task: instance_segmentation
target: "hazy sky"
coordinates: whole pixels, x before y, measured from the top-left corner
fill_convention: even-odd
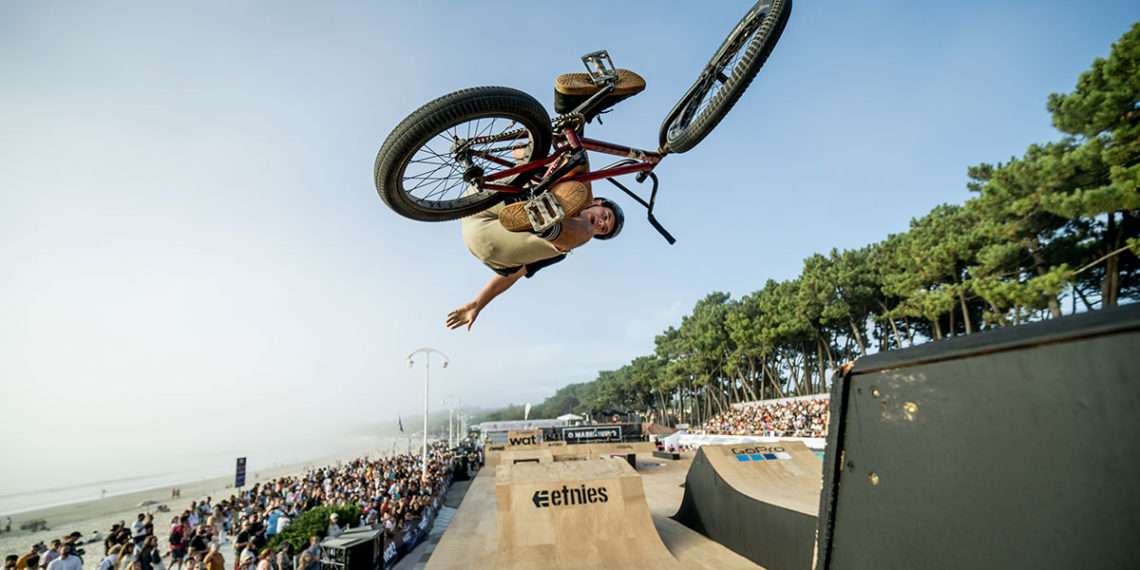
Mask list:
[[[445,330],[447,310],[470,300],[492,274],[466,252],[457,223],[427,224],[401,219],[380,203],[371,180],[374,155],[392,127],[422,103],[458,88],[488,84],[518,87],[551,105],[553,76],[580,69],[580,54],[602,48],[647,79],[648,91],[620,105],[591,136],[652,148],[660,121],[742,13],[748,2],[2,2],[0,10],[0,456],[6,460],[76,441],[98,442],[97,450],[45,454],[35,469],[70,470],[148,453],[158,465],[170,451],[225,445],[239,450],[304,432],[323,434],[421,408],[423,367],[408,370],[403,356],[424,345],[450,354],[452,367],[433,371],[433,406],[448,392],[482,406],[540,400],[568,382],[583,381],[651,350],[653,338],[713,289],[740,295],[798,273],[803,257],[835,247],[856,247],[881,239],[940,202],[963,202],[966,166],[1020,154],[1029,143],[1055,138],[1044,104],[1048,92],[1071,90],[1077,76],[1140,16],[1136,2],[798,2],[780,45],[740,104],[700,147],[662,163],[658,216],[680,241],[668,247],[627,198],[627,228],[618,241],[593,243],[492,303],[470,333]]]

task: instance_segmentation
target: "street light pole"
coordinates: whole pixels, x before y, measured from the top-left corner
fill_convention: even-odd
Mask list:
[[[457,444],[460,437],[458,426],[459,413],[456,407],[457,399],[461,404],[461,399],[452,394],[448,394],[441,402],[442,405],[448,406],[449,416],[448,431],[448,442],[449,448],[454,448]]]
[[[412,352],[407,358],[409,367],[414,366],[414,355],[422,353],[425,355],[425,375],[424,398],[424,415],[422,461],[421,480],[426,480],[427,474],[428,449],[427,444],[428,431],[429,399],[430,373],[430,357],[432,353],[438,354],[443,360],[443,368],[447,367],[449,362],[448,356],[437,350],[429,347],[423,347]]]

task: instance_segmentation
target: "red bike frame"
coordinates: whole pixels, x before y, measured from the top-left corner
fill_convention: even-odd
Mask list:
[[[519,165],[488,153],[476,151],[472,154],[509,168],[485,177],[481,189],[510,193],[519,193],[527,191],[525,188],[493,183],[497,180],[547,167],[546,175],[550,174],[557,166],[560,159],[568,153],[575,152],[580,149],[618,156],[636,161],[632,164],[624,164],[596,171],[590,171],[569,177],[564,180],[588,182],[627,174],[652,171],[664,157],[662,153],[644,150],[584,137],[579,137],[574,129],[567,127],[562,130],[562,140],[556,140],[554,153],[541,159]]]

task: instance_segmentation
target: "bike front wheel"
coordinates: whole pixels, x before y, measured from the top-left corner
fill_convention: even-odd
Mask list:
[[[479,87],[459,91],[439,98],[426,104],[402,121],[385,140],[376,158],[374,172],[376,188],[383,202],[400,215],[419,221],[447,221],[474,214],[502,201],[508,194],[478,188],[470,181],[547,156],[552,142],[551,120],[540,102],[522,91],[504,87]],[[520,174],[497,182],[522,187],[531,176]]]
[[[690,150],[703,140],[719,123],[741,97],[765,62],[782,33],[791,11],[792,0],[760,0],[745,15],[714,54],[699,78],[668,115],[661,128],[659,139],[660,146],[670,152],[682,153]]]

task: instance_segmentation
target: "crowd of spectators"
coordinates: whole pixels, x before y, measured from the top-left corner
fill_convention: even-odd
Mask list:
[[[334,514],[329,520],[325,535],[334,537],[351,527],[370,526],[392,536],[404,531],[444,489],[451,472],[453,455],[443,444],[430,448],[426,477],[422,477],[422,456],[413,453],[377,458],[363,458],[310,470],[299,476],[288,476],[260,482],[220,500],[209,497],[192,502],[189,508],[171,518],[165,533],[160,531],[155,516],[168,517],[164,513],[140,513],[132,523],[117,522],[106,535],[83,541],[77,531],[48,545],[35,544],[24,555],[7,555],[4,570],[79,570],[84,567],[102,570],[163,570],[177,568],[191,570],[318,570],[321,564],[320,537],[312,536],[307,547],[296,553],[286,541],[275,550],[267,547],[275,535],[284,531],[293,519],[317,507],[354,505],[360,508],[360,520],[340,521]],[[232,542],[233,561],[227,566],[222,547]],[[94,552],[101,538],[102,556]]]
[[[758,402],[727,410],[712,417],[701,426],[697,433],[732,435],[752,435],[776,437],[826,437],[829,420],[829,400],[822,398],[810,399],[790,400],[772,402]]]

